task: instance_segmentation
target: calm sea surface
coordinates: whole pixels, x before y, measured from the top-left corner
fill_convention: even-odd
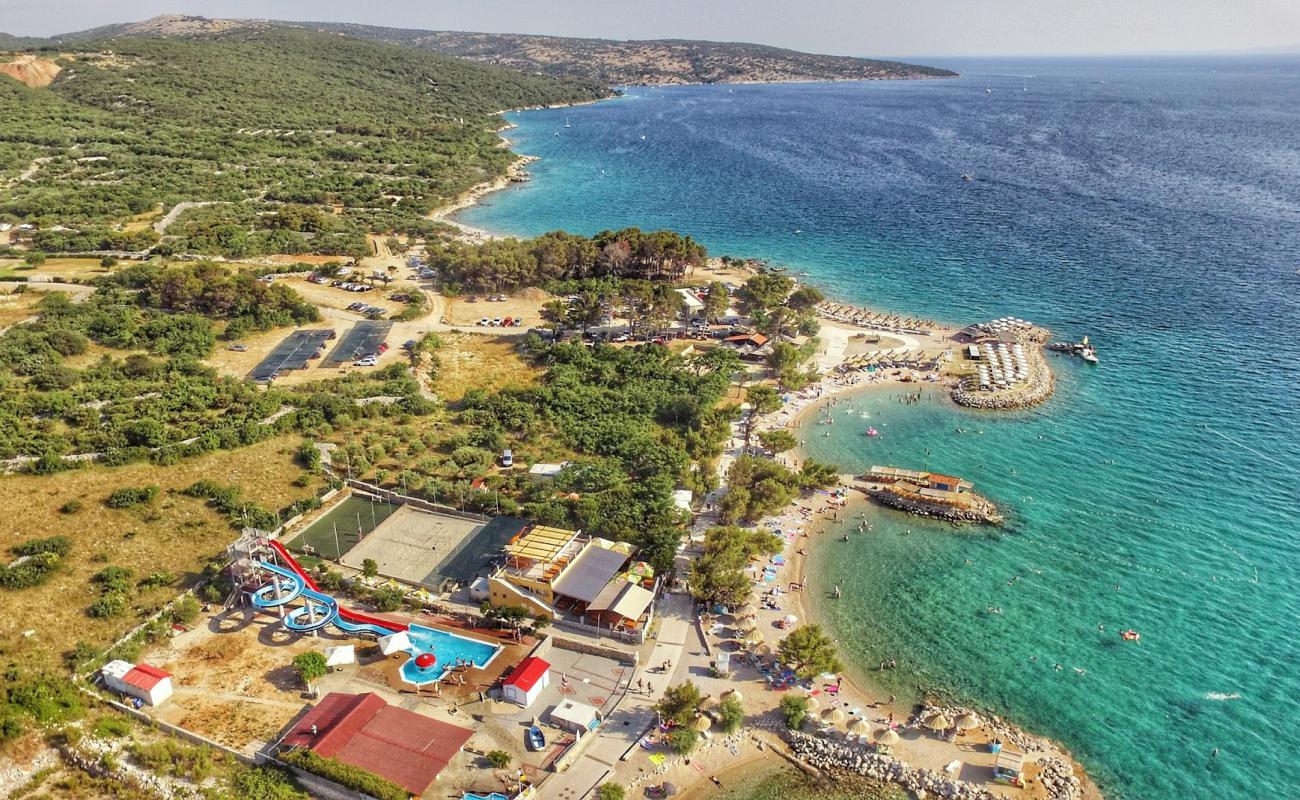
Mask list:
[[[998,532],[966,532],[874,510],[875,532],[820,544],[811,573],[825,586],[844,579],[845,599],[818,601],[863,675],[906,694],[939,686],[1066,742],[1114,797],[1141,799],[1300,797],[1300,665],[1296,644],[1300,610],[1300,436],[1297,401],[1300,355],[1300,60],[1241,61],[948,63],[964,77],[946,81],[640,89],[598,106],[514,114],[516,150],[541,156],[529,184],[497,194],[459,218],[495,231],[525,235],[561,228],[584,233],[630,225],[688,231],[718,253],[767,257],[788,265],[840,299],[960,323],[1011,314],[1049,326],[1062,338],[1093,337],[1102,365],[1053,358],[1060,385],[1053,401],[1034,412],[990,416],[955,409],[940,396],[904,406],[889,393],[862,396],[835,409],[836,424],[806,430],[813,455],[856,469],[883,463],[959,473],[1009,509],[1009,522]],[[884,657],[898,660],[898,671],[881,675],[872,668]],[[1142,633],[1140,645],[1120,641],[1118,632],[1131,626]],[[869,423],[884,435],[862,436]]]

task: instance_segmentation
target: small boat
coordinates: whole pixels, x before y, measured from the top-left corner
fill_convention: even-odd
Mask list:
[[[1079,353],[1080,357],[1085,361],[1091,364],[1098,364],[1099,360],[1094,349],[1089,346],[1085,346]]]
[[[965,173],[960,176],[963,181],[970,182],[974,180],[974,175],[969,173]]]
[[[570,122],[566,119],[564,126],[567,129],[572,127]]]
[[[532,726],[527,730],[526,738],[528,749],[532,751],[539,751],[545,748],[545,740],[543,732],[539,726]]]
[[[1132,629],[1130,629],[1125,631],[1121,632],[1121,638],[1126,641],[1140,641],[1140,634]]]
[[[879,435],[878,430],[873,427],[869,427],[866,432],[866,435],[870,437],[875,437]]]

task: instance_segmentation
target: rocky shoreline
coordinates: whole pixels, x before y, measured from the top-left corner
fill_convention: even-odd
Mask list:
[[[1027,386],[999,392],[981,391],[963,382],[951,391],[953,401],[965,407],[983,410],[1014,410],[1030,408],[1042,404],[1054,394],[1055,378],[1039,348],[1029,349],[1030,375]]]
[[[921,799],[933,797],[949,800],[996,800],[996,795],[987,789],[926,769],[917,769],[891,756],[848,741],[835,741],[799,731],[791,731],[786,737],[793,756],[800,762],[833,779],[846,774],[860,776],[876,781],[896,784],[914,797]],[[1077,800],[1082,797],[1081,785],[1069,764],[1059,758],[1047,757],[1038,761],[1039,770],[1038,779],[1050,800]]]
[[[963,507],[924,502],[901,496],[885,488],[873,488],[867,492],[873,499],[885,506],[916,515],[951,522],[970,522],[986,524],[1000,524],[1004,519],[991,501],[980,498],[969,506]]]

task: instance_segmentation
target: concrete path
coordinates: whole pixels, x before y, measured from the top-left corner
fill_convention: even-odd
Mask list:
[[[642,669],[628,676],[631,689],[619,706],[603,723],[597,731],[597,738],[567,771],[552,776],[540,787],[542,796],[559,800],[581,800],[593,796],[596,787],[609,778],[615,767],[637,744],[642,734],[656,719],[655,705],[669,686],[681,682],[677,673],[685,657],[687,643],[696,641],[692,620],[693,602],[688,593],[666,593],[659,603],[660,629],[655,641],[646,643],[642,651]],[[638,678],[649,682],[651,691],[638,690],[636,684]],[[671,662],[672,670],[668,674],[658,671],[664,661]]]

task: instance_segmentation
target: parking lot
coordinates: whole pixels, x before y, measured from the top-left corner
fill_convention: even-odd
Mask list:
[[[313,355],[335,334],[331,329],[322,330],[305,330],[293,332],[274,348],[271,353],[254,368],[250,375],[254,381],[263,382],[272,380],[284,371],[304,368]]]
[[[362,321],[356,323],[343,337],[323,362],[323,366],[338,366],[369,355],[378,355],[380,346],[387,338],[392,328],[392,323],[387,321]]]

